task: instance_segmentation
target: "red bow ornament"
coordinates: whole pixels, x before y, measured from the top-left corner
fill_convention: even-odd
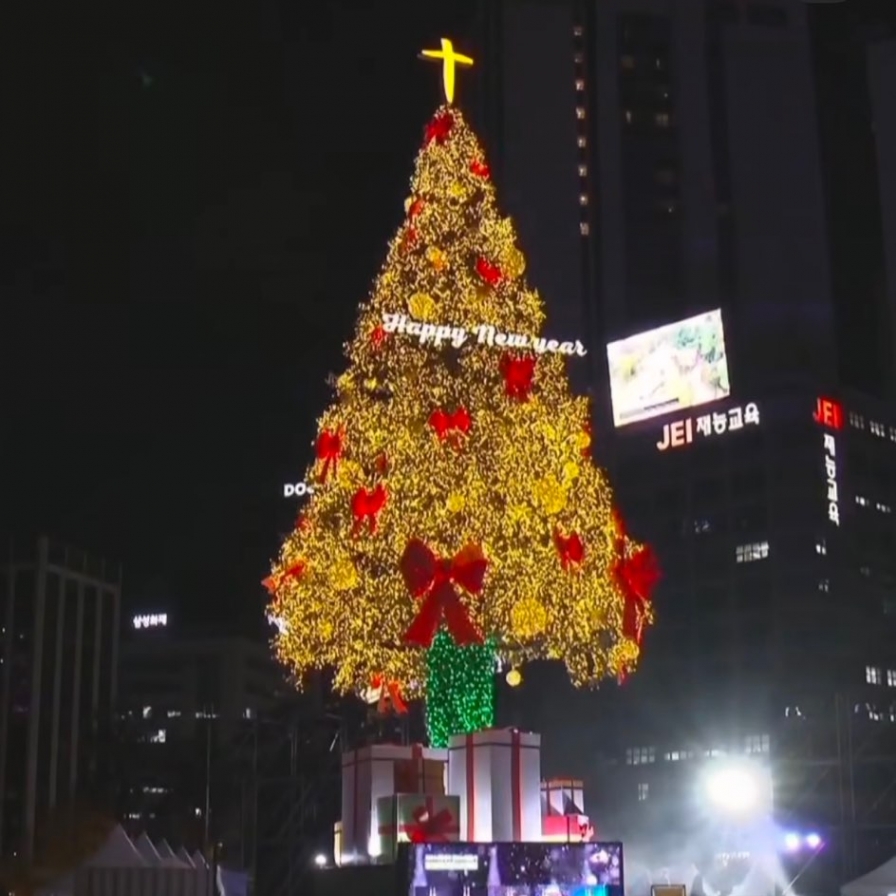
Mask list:
[[[373,676],[371,683],[372,690],[379,693],[378,712],[384,716],[390,703],[396,714],[402,715],[407,713],[407,706],[402,697],[399,683],[395,681],[389,681],[381,672]]]
[[[344,430],[341,426],[338,430],[323,430],[319,435],[316,442],[315,450],[317,461],[323,461],[323,466],[319,478],[320,482],[325,482],[332,468],[333,475],[336,475],[338,460],[343,450]]]
[[[501,359],[500,367],[505,383],[505,393],[508,397],[524,402],[528,400],[532,389],[536,362],[536,358],[532,356],[516,357],[510,354],[504,354]]]
[[[362,487],[356,491],[352,498],[351,505],[352,512],[355,518],[354,535],[358,534],[366,519],[369,523],[369,532],[374,533],[377,527],[378,516],[387,502],[388,494],[385,486],[381,482],[372,491]]]
[[[439,144],[443,144],[446,140],[450,133],[453,125],[453,118],[448,111],[438,113],[426,127],[425,134],[425,144],[428,145],[434,141]]]
[[[558,529],[554,534],[554,543],[560,558],[563,569],[567,570],[582,563],[585,552],[584,544],[578,534],[574,532],[569,536],[564,536]]]
[[[413,824],[408,826],[408,834],[410,843],[445,842],[449,839],[449,835],[457,831],[457,825],[452,814],[446,807],[432,815],[428,806],[420,806],[413,812]]]
[[[380,347],[387,337],[387,333],[381,323],[371,330],[370,338],[373,346],[376,350]]]
[[[278,575],[273,574],[265,578],[262,583],[271,596],[275,596],[277,590],[282,582],[287,578],[299,579],[306,569],[306,565],[304,561],[296,561]]]
[[[498,265],[493,264],[484,258],[480,257],[476,263],[476,270],[480,277],[489,285],[494,287],[502,280],[503,276],[501,269]]]
[[[419,539],[411,539],[400,560],[400,569],[406,585],[413,597],[422,602],[417,615],[403,637],[406,643],[426,648],[430,647],[443,619],[457,646],[483,642],[482,635],[473,624],[455,587],[455,583],[474,596],[481,592],[488,562],[478,545],[468,545],[452,558],[440,559]]]
[[[469,432],[471,425],[471,417],[465,407],[461,406],[450,414],[440,407],[434,410],[429,418],[429,424],[436,433],[441,442],[450,437],[454,444],[458,444],[461,436],[465,435]]]
[[[476,176],[487,180],[490,176],[490,169],[487,163],[478,159],[474,159],[470,166],[470,171]]]
[[[647,606],[650,602],[652,592],[661,575],[658,561],[652,549],[646,545],[629,555],[627,544],[627,536],[624,523],[618,512],[614,511],[617,532],[616,547],[617,557],[613,569],[614,577],[625,594],[625,606],[623,618],[623,634],[640,645],[642,638]]]

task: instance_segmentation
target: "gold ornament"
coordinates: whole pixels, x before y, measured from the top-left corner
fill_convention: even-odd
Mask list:
[[[466,500],[462,494],[456,492],[449,495],[447,502],[447,507],[450,513],[458,513],[463,510],[466,505]]]
[[[347,558],[340,558],[334,562],[333,566],[330,572],[330,580],[334,589],[338,591],[348,591],[355,587],[359,581],[357,570],[351,560]]]
[[[434,246],[432,246],[427,249],[426,255],[427,259],[437,271],[443,271],[448,265],[448,260],[446,255],[442,250]]]
[[[522,676],[519,670],[514,668],[509,670],[506,676],[506,681],[509,686],[514,688],[520,685],[522,680]]]
[[[407,197],[404,202],[404,210],[406,214],[408,214],[414,202],[413,197]]]
[[[580,476],[580,470],[579,465],[572,461],[568,461],[563,468],[563,479],[566,484],[571,483]]]
[[[525,272],[526,264],[525,259],[522,252],[515,247],[511,247],[506,252],[503,259],[502,268],[508,276],[515,279],[521,276]]]
[[[434,315],[436,307],[435,301],[429,294],[423,293],[415,293],[410,298],[408,302],[408,308],[411,316],[419,320],[428,321],[432,319]]]
[[[458,181],[454,181],[449,187],[448,194],[455,198],[462,198],[466,192],[464,185]]]
[[[583,451],[591,445],[591,436],[588,432],[583,430],[576,437],[576,447]]]
[[[512,633],[516,638],[526,641],[537,637],[544,633],[547,623],[547,612],[543,604],[533,597],[525,597],[514,605],[511,611],[511,619]]]
[[[567,506],[567,494],[566,490],[553,475],[549,475],[534,484],[532,494],[535,501],[549,515],[555,515],[559,513]]]

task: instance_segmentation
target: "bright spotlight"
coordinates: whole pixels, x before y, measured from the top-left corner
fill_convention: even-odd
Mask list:
[[[730,814],[743,815],[755,811],[759,806],[761,795],[761,784],[759,771],[746,765],[730,765],[710,770],[706,778],[706,792],[709,799],[718,809]]]
[[[801,845],[801,839],[799,835],[791,832],[786,834],[784,838],[784,847],[787,852],[795,852],[799,850]]]
[[[322,853],[318,853],[314,858],[314,864],[319,868],[324,868],[327,864],[327,857]]]
[[[821,846],[821,837],[816,833],[809,833],[805,838],[806,845],[811,849],[816,850]]]

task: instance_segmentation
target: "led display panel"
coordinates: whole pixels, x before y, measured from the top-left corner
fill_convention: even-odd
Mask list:
[[[721,310],[712,311],[646,331],[608,344],[607,349],[614,426],[618,427],[713,402],[731,395]]]
[[[408,896],[517,896],[522,893],[532,896],[623,896],[623,856],[622,843],[469,843],[447,842],[408,845],[406,859]]]

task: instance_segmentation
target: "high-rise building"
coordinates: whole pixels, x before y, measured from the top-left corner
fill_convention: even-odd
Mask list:
[[[2,690],[0,701],[0,852],[32,858],[37,825],[57,807],[73,802],[100,786],[116,695],[121,595],[121,568],[41,536],[36,542],[13,544],[0,572]]]
[[[654,544],[665,572],[656,597],[657,624],[647,637],[641,670],[620,688],[605,689],[577,717],[575,740],[586,767],[556,769],[592,777],[598,829],[627,838],[630,856],[668,845],[670,852],[703,836],[684,822],[684,788],[696,789],[702,762],[754,753],[771,766],[778,824],[821,835],[827,846],[818,867],[834,882],[893,855],[896,805],[888,788],[896,769],[896,618],[893,605],[896,486],[896,409],[886,376],[893,342],[867,311],[875,300],[870,276],[850,289],[830,207],[831,157],[819,105],[808,6],[799,0],[482,0],[478,112],[501,196],[516,222],[532,282],[546,298],[550,330],[587,335],[591,368],[577,372],[593,394],[597,458],[608,467],[630,530]],[[881,159],[889,151],[888,48],[878,47],[870,62]],[[528,722],[557,733],[559,700],[550,700],[541,711],[527,703]],[[604,346],[692,317],[697,320],[624,343],[610,364]],[[594,776],[594,755],[603,755],[609,775]]]

